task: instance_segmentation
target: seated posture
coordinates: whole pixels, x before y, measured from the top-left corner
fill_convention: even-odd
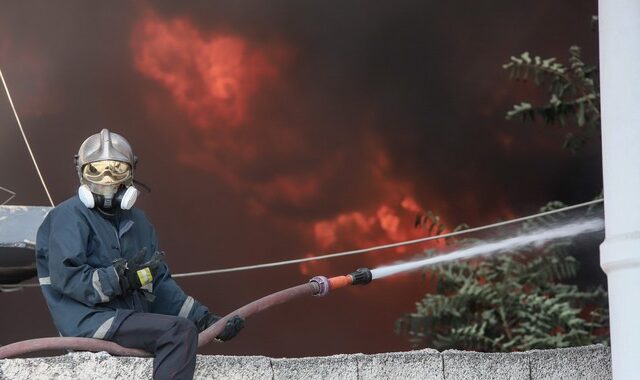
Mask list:
[[[60,204],[50,212],[38,230],[36,246],[37,267],[40,284],[55,325],[62,336],[89,337],[114,341],[125,347],[142,349],[154,354],[153,375],[155,379],[191,379],[194,373],[198,334],[220,318],[210,313],[207,308],[183,292],[172,278],[159,250],[155,230],[142,211],[133,207],[139,191],[133,186],[133,175],[137,160],[128,142],[121,136],[104,129],[99,133],[91,136],[82,144],[76,157],[76,166],[80,181],[79,193]],[[237,316],[228,321],[218,340],[229,340],[244,327],[244,320]]]

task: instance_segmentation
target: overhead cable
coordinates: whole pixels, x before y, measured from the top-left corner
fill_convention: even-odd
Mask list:
[[[40,170],[27,138],[18,115],[10,94],[9,90],[4,77],[0,69],[0,77],[16,120],[24,141],[26,145],[31,158],[46,194],[50,203],[53,208],[55,205],[50,194]]]
[[[175,278],[200,276],[252,270],[277,267],[314,261],[318,261],[347,256],[361,254],[393,248],[417,244],[438,239],[443,239],[486,230],[550,215],[597,204],[603,202],[603,199],[597,199],[591,201],[564,207],[514,219],[462,230],[410,240],[347,251],[340,252],[324,255],[274,262],[252,265],[209,270],[175,274],[171,276]],[[0,289],[8,289],[26,287],[39,287],[39,283],[30,283],[28,284],[0,285]]]
[[[315,261],[325,260],[340,257],[360,254],[393,248],[412,245],[438,239],[443,239],[499,227],[566,211],[597,204],[603,202],[603,199],[597,199],[591,201],[539,213],[523,217],[468,229],[410,240],[347,251],[318,256],[252,265],[202,271],[174,274],[173,277],[188,277],[217,274],[258,269],[269,268]]]

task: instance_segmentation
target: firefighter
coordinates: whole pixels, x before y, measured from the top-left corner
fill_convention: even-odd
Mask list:
[[[80,184],[77,194],[51,210],[37,232],[36,259],[39,281],[54,322],[61,336],[88,337],[113,341],[125,347],[142,349],[154,354],[153,379],[191,379],[194,373],[198,334],[219,319],[198,301],[184,293],[173,279],[159,249],[155,230],[143,212],[133,206],[139,193],[132,181],[137,160],[129,144],[122,136],[104,129],[85,140],[75,158],[75,162]],[[225,341],[234,337],[244,326],[244,321],[239,315],[229,320],[218,339]]]

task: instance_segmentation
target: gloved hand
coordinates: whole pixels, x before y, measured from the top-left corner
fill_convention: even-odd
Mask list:
[[[241,316],[235,315],[227,321],[223,330],[216,338],[217,339],[223,341],[227,341],[231,339],[237,335],[239,331],[243,329],[245,325],[245,321]],[[209,327],[222,318],[222,317],[216,315],[211,313],[207,313],[197,321],[196,325],[200,333]]]
[[[138,289],[148,284],[153,282],[159,268],[163,262],[162,259],[164,252],[156,251],[148,261],[143,263],[144,258],[148,249],[144,247],[129,261],[121,258],[114,261],[113,264],[119,277],[119,281],[123,294]]]

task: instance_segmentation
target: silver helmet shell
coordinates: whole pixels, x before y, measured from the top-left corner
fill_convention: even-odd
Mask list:
[[[133,173],[137,159],[134,155],[131,146],[125,138],[118,134],[111,132],[107,129],[103,129],[100,133],[95,134],[86,139],[80,147],[76,159],[76,167],[80,181],[83,182],[82,169],[86,164],[98,161],[111,160],[125,162],[129,164]]]

